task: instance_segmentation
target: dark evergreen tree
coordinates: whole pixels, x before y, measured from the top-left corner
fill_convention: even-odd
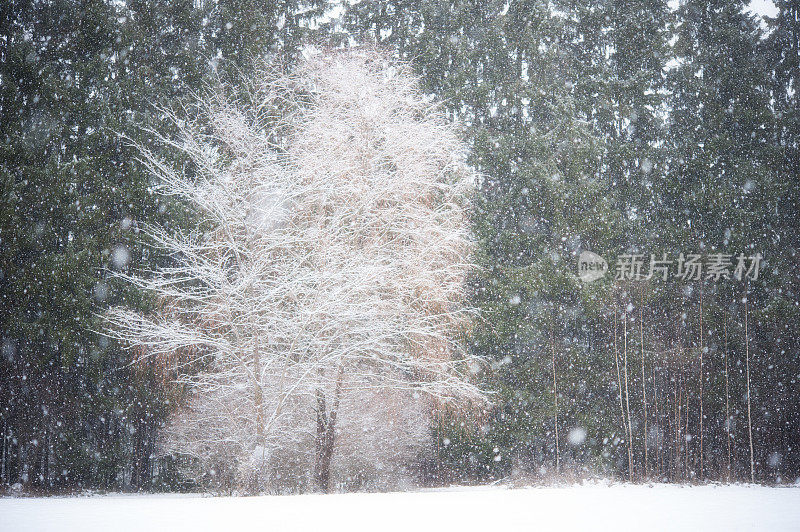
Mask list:
[[[765,258],[759,278],[719,283],[707,282],[694,283],[687,299],[696,309],[702,293],[705,297],[705,333],[703,349],[711,355],[699,376],[706,391],[705,413],[723,411],[718,354],[721,350],[724,324],[744,322],[743,298],[747,298],[750,309],[751,397],[755,468],[760,479],[779,476],[779,457],[792,453],[784,432],[795,423],[783,408],[794,401],[789,396],[796,373],[796,363],[788,353],[784,342],[797,335],[790,333],[796,323],[797,303],[791,296],[797,277],[792,239],[796,237],[796,203],[790,170],[786,167],[787,149],[782,142],[771,80],[775,76],[757,19],[745,11],[745,2],[685,2],[678,12],[676,52],[678,65],[671,74],[671,117],[669,144],[672,160],[665,184],[664,218],[670,212],[676,219],[677,241],[683,249],[705,254],[726,253],[753,255],[760,254]],[[698,475],[709,454],[712,466],[725,445],[725,419],[717,415],[703,415],[704,426],[689,427],[694,436],[706,436],[706,447],[702,452],[694,443],[690,448]],[[737,398],[732,415],[739,421],[735,444],[740,449],[739,478],[750,478],[747,404]],[[737,331],[731,353],[738,362],[745,351],[743,331]],[[737,365],[734,376],[737,391],[745,388],[744,367]],[[691,347],[700,349],[699,339]]]
[[[443,98],[453,115],[468,124],[475,163],[485,175],[475,216],[475,231],[482,246],[479,261],[483,268],[472,284],[473,301],[484,313],[473,340],[476,351],[491,360],[495,369],[493,385],[501,391],[496,408],[476,434],[461,429],[460,422],[440,428],[444,461],[464,474],[479,477],[505,475],[516,465],[531,471],[554,468],[557,461],[579,466],[604,452],[615,453],[613,436],[604,424],[615,404],[606,376],[610,367],[608,327],[601,302],[609,296],[609,283],[583,286],[576,276],[577,259],[582,250],[609,250],[621,246],[621,229],[616,192],[603,168],[604,145],[580,107],[579,58],[567,40],[571,29],[565,17],[553,14],[547,2],[531,1],[505,5],[489,2],[456,2],[445,4],[379,2],[353,6],[349,24],[363,35],[397,47],[404,57],[413,58],[428,89]],[[575,430],[572,445],[567,435]],[[585,443],[581,434],[591,435]],[[557,393],[554,397],[554,371]]]
[[[781,399],[759,396],[754,417],[757,462],[765,475],[768,463],[781,463],[770,474],[791,470],[792,445],[786,430],[796,422],[783,406],[797,396],[796,363],[786,354],[797,309],[796,294],[796,187],[791,186],[796,149],[796,12],[785,2],[767,40],[743,2],[683,2],[675,13],[662,1],[639,3],[609,0],[588,2],[374,2],[352,5],[346,16],[352,33],[394,46],[417,66],[426,87],[468,126],[476,164],[486,175],[474,217],[484,268],[473,284],[473,300],[485,312],[474,338],[474,348],[494,362],[499,405],[476,435],[457,422],[454,429],[441,428],[446,458],[473,476],[506,474],[513,463],[537,467],[556,463],[553,369],[559,389],[560,453],[564,464],[565,435],[572,425],[588,431],[587,443],[577,448],[578,464],[604,463],[626,472],[630,444],[630,475],[669,478],[722,477],[727,461],[726,427],[737,424],[735,453],[742,454],[749,443],[742,438],[744,370],[743,298],[749,289],[752,325],[753,401],[766,382],[778,382]],[[613,264],[620,254],[641,254],[643,277],[649,272],[650,254],[671,259],[667,282],[654,278],[581,285],[568,275],[580,250],[598,251]],[[675,280],[679,253],[733,254],[732,275],[739,252],[749,257],[758,252],[768,257],[758,280]],[[732,364],[728,395],[734,392],[732,422],[718,413],[725,410],[724,359]],[[615,367],[614,343],[625,368],[618,379]],[[685,418],[679,425],[669,414],[679,403]]]
[[[130,357],[97,333],[102,326],[98,316],[108,303],[148,305],[140,296],[106,280],[110,269],[148,268],[165,259],[138,238],[138,224],[157,223],[178,228],[189,215],[180,205],[162,204],[152,194],[150,179],[138,162],[131,141],[150,143],[149,127],[169,136],[161,108],[179,107],[220,70],[245,70],[251,60],[266,52],[292,52],[306,29],[302,21],[319,13],[323,2],[254,3],[135,0],[119,4],[102,0],[16,0],[0,6],[0,182],[3,186],[0,213],[0,330],[3,357],[0,361],[0,435],[2,439],[0,483],[42,490],[95,487],[120,489],[154,487],[170,479],[169,461],[154,462],[157,433],[171,407],[170,393],[155,368],[129,365]]]

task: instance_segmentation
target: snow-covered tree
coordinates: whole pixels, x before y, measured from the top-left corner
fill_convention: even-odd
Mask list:
[[[372,48],[309,54],[290,75],[268,68],[247,86],[225,87],[203,102],[203,122],[187,123],[177,119],[183,137],[175,144],[194,163],[188,169],[170,167],[144,148],[142,160],[158,179],[160,192],[185,200],[197,210],[196,230],[184,235],[155,226],[145,228],[155,243],[175,255],[175,265],[155,271],[119,274],[159,298],[161,310],[145,316],[121,307],[108,313],[109,334],[167,363],[187,390],[189,399],[170,427],[167,449],[223,466],[238,484],[260,489],[271,475],[292,474],[298,484],[311,480],[320,490],[330,490],[333,457],[340,440],[353,460],[342,453],[341,469],[386,466],[386,461],[411,457],[427,443],[429,411],[441,404],[460,405],[486,398],[473,381],[481,363],[467,354],[460,340],[473,312],[462,299],[472,248],[466,212],[478,177],[464,162],[464,149],[453,124],[419,90],[409,67]]]

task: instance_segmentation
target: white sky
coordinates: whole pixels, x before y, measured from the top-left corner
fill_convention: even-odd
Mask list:
[[[748,6],[748,10],[755,14],[762,16],[768,16],[773,17],[777,14],[778,10],[773,1],[771,0],[751,0]],[[669,0],[668,5],[672,10],[676,10],[680,4],[682,0]]]
[[[754,13],[763,16],[767,16],[772,17],[777,16],[778,10],[775,4],[770,0],[751,0],[748,7],[750,11]]]

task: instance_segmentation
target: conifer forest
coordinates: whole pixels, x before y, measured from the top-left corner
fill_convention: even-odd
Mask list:
[[[550,485],[603,479],[627,485],[797,485],[800,480],[800,4],[793,0],[4,0],[0,5],[0,494],[45,496],[102,492],[188,492],[259,495],[430,489],[456,485]]]

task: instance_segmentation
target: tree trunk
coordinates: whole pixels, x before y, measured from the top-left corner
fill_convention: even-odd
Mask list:
[[[630,409],[630,404],[628,378],[627,340],[627,314],[623,312],[623,325],[624,337],[623,354],[624,368],[625,400],[626,404],[627,424],[629,456],[630,467],[629,468],[629,480],[632,480],[633,469],[632,450],[632,427]]]
[[[747,402],[748,424],[750,463],[751,482],[754,482],[754,452],[752,430],[751,405],[750,369],[749,344],[749,325],[748,302],[748,298],[746,293],[745,302],[745,324],[746,368]]]
[[[700,473],[699,478],[703,480],[704,474],[704,465],[703,446],[704,442],[703,425],[703,416],[704,418],[703,407],[704,367],[703,362],[703,315],[702,292],[702,286],[700,289],[700,296],[699,321],[700,331],[699,344],[700,350],[699,354],[700,360],[700,377],[699,400],[699,431],[700,441],[699,464]]]
[[[649,477],[648,464],[648,416],[647,407],[646,384],[646,368],[643,334],[643,313],[642,309],[643,303],[643,295],[640,304],[640,314],[639,318],[640,330],[640,339],[642,366],[642,384],[643,406],[643,412],[644,424],[643,428],[644,444],[644,478]]]
[[[6,433],[7,423],[3,421],[2,440],[2,457],[0,460],[0,485],[4,485],[8,484],[6,476],[6,469],[7,447],[8,447],[7,440],[8,439]]]
[[[317,397],[317,408],[316,451],[314,471],[314,479],[318,489],[326,494],[330,491],[330,466],[332,457],[334,441],[333,434],[334,426],[327,413],[324,392],[318,388],[316,393]]]
[[[617,325],[617,314],[616,307],[615,305],[614,314],[614,350],[615,364],[617,375],[618,392],[620,409],[623,431],[626,435],[625,436],[627,446],[628,464],[628,475],[630,481],[632,478],[632,465],[630,441],[628,440],[626,419],[623,401],[623,392],[620,368],[617,341],[618,336]]]
[[[555,436],[556,471],[556,475],[560,473],[560,453],[559,444],[558,421],[558,409],[557,386],[556,361],[555,355],[554,338],[553,324],[551,323],[550,339],[552,360],[553,382],[554,408]]]
[[[728,460],[727,461],[727,482],[731,483],[732,464],[731,441],[731,421],[729,405],[729,383],[728,350],[727,316],[724,323],[724,360],[725,382],[725,395],[726,415],[725,422]]]
[[[690,407],[689,384],[689,375],[687,375],[685,381],[685,387],[686,391],[685,396],[686,403],[685,404],[685,434],[686,444],[684,448],[684,469],[687,481],[691,479],[691,472],[689,466],[689,450],[691,439],[691,435],[689,431],[689,413]]]
[[[661,408],[659,404],[657,373],[656,369],[657,365],[657,360],[654,360],[652,367],[653,397],[653,403],[655,411],[654,415],[655,425],[658,434],[655,460],[656,470],[656,476],[660,478],[663,469],[662,454],[662,449],[664,442],[664,431],[662,425],[661,412]]]
[[[675,471],[675,479],[680,478],[681,473],[682,451],[685,440],[683,434],[681,418],[683,395],[683,378],[682,369],[676,380],[676,394],[675,417],[675,447],[674,451]]]
[[[316,450],[314,470],[314,480],[319,491],[330,494],[331,488],[331,465],[335,442],[334,435],[338,408],[340,400],[343,376],[343,371],[340,365],[335,387],[333,403],[329,413],[327,410],[325,394],[321,388],[316,390],[317,406],[316,416],[317,420],[316,439]]]
[[[680,471],[678,461],[678,450],[680,445],[681,431],[680,423],[681,399],[680,378],[680,374],[677,374],[675,378],[675,409],[673,420],[674,418],[675,443],[672,450],[672,466],[673,474],[672,479],[677,481]]]
[[[254,365],[253,370],[255,390],[254,395],[254,402],[256,410],[256,432],[259,445],[263,445],[264,441],[264,430],[265,420],[263,400],[263,393],[261,383],[261,378],[260,353],[257,339],[253,353],[253,359]]]

